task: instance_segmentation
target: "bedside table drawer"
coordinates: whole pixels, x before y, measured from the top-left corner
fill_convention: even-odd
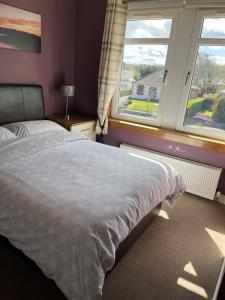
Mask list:
[[[83,123],[83,124],[72,125],[71,128],[71,132],[76,132],[74,133],[78,132],[81,133],[86,136],[92,140],[94,140],[95,142],[96,138],[95,127],[96,122],[92,121],[94,122]]]

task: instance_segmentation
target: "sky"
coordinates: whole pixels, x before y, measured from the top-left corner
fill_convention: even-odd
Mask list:
[[[153,20],[148,20],[132,21],[128,21],[126,31],[126,37],[129,38],[168,38],[170,35],[171,27],[172,23],[172,19],[165,19],[163,20],[157,19]]]
[[[124,61],[127,63],[142,64],[161,65],[165,65],[167,50],[168,47],[165,45],[127,45],[125,46],[124,55]]]
[[[12,29],[29,33],[39,36],[41,36],[41,16],[37,14],[33,13],[20,9],[0,3],[0,27]]]
[[[225,18],[208,18],[204,20],[202,33],[202,37],[205,38],[225,38]]]
[[[128,21],[126,32],[126,38],[168,38],[170,35],[172,20],[168,19],[160,20],[159,18],[154,20],[150,20]],[[125,62],[129,63],[144,64],[149,64],[164,65],[166,60],[167,46],[163,45],[126,45],[125,48],[124,58]],[[225,18],[208,18],[204,20],[202,34],[202,38],[225,38]],[[200,51],[208,54],[210,59],[215,63],[220,65],[225,63],[225,46],[201,46]]]

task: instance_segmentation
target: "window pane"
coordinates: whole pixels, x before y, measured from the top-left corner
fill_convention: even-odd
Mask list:
[[[225,46],[200,46],[197,58],[195,70],[191,87],[185,115],[184,126],[191,128],[202,128],[224,132],[225,130]]]
[[[205,20],[204,18],[203,28],[201,37],[204,38],[216,38],[220,39],[221,38],[225,38],[225,18],[206,18]]]
[[[172,21],[172,19],[157,19],[153,20],[148,20],[128,21],[127,23],[126,34],[126,38],[169,38],[170,36]]]
[[[165,65],[168,45],[125,45],[123,67],[120,85],[120,95],[118,109],[118,113],[122,114],[138,116],[144,118],[149,118],[156,119],[159,109],[159,105],[161,90],[165,68]]]

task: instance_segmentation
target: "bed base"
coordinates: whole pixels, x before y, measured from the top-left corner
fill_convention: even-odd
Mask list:
[[[127,237],[119,246],[116,252],[116,258],[114,266],[117,264],[126,253],[129,249],[141,235],[145,230],[152,222],[159,213],[162,205],[161,203],[155,207],[149,214],[145,216],[142,220],[130,233]]]
[[[12,278],[12,268],[7,268],[12,265],[12,261],[16,262],[13,266],[13,272],[15,275],[20,277],[20,275],[28,277],[35,277],[35,284],[42,290],[45,295],[49,295],[50,296],[53,291],[56,300],[65,300],[66,298],[56,286],[53,281],[45,277],[43,273],[35,263],[23,254],[23,252],[19,250],[12,246],[6,238],[0,235],[0,250],[1,254],[0,263],[1,266],[0,279],[3,285],[4,286],[9,284],[8,279],[10,278],[11,282],[10,283],[14,288],[10,290],[10,295],[8,295],[9,290],[4,291],[5,289],[2,290],[3,294],[3,298],[13,300],[18,300],[18,291],[21,291],[21,288],[19,284],[16,279]],[[159,213],[162,204],[160,204],[152,210],[131,232],[127,238],[122,242],[116,252],[116,260],[114,266],[114,268],[129,249],[145,230],[155,218]],[[24,287],[22,287],[24,291],[31,289],[32,291],[32,286],[27,286],[25,281]],[[26,292],[23,296],[23,300],[30,300],[30,296],[26,297]],[[107,276],[112,270],[105,275]],[[44,282],[47,280],[49,282]],[[28,295],[30,292],[28,290]]]

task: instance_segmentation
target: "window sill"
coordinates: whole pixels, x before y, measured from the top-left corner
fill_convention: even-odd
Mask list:
[[[207,149],[212,151],[225,153],[225,141],[222,141],[204,137],[192,134],[166,129],[154,127],[126,121],[115,119],[109,118],[109,126],[112,128],[121,129],[134,132],[140,133],[145,135],[154,137],[166,140],[173,142],[181,143],[186,145],[198,147],[203,149]]]

